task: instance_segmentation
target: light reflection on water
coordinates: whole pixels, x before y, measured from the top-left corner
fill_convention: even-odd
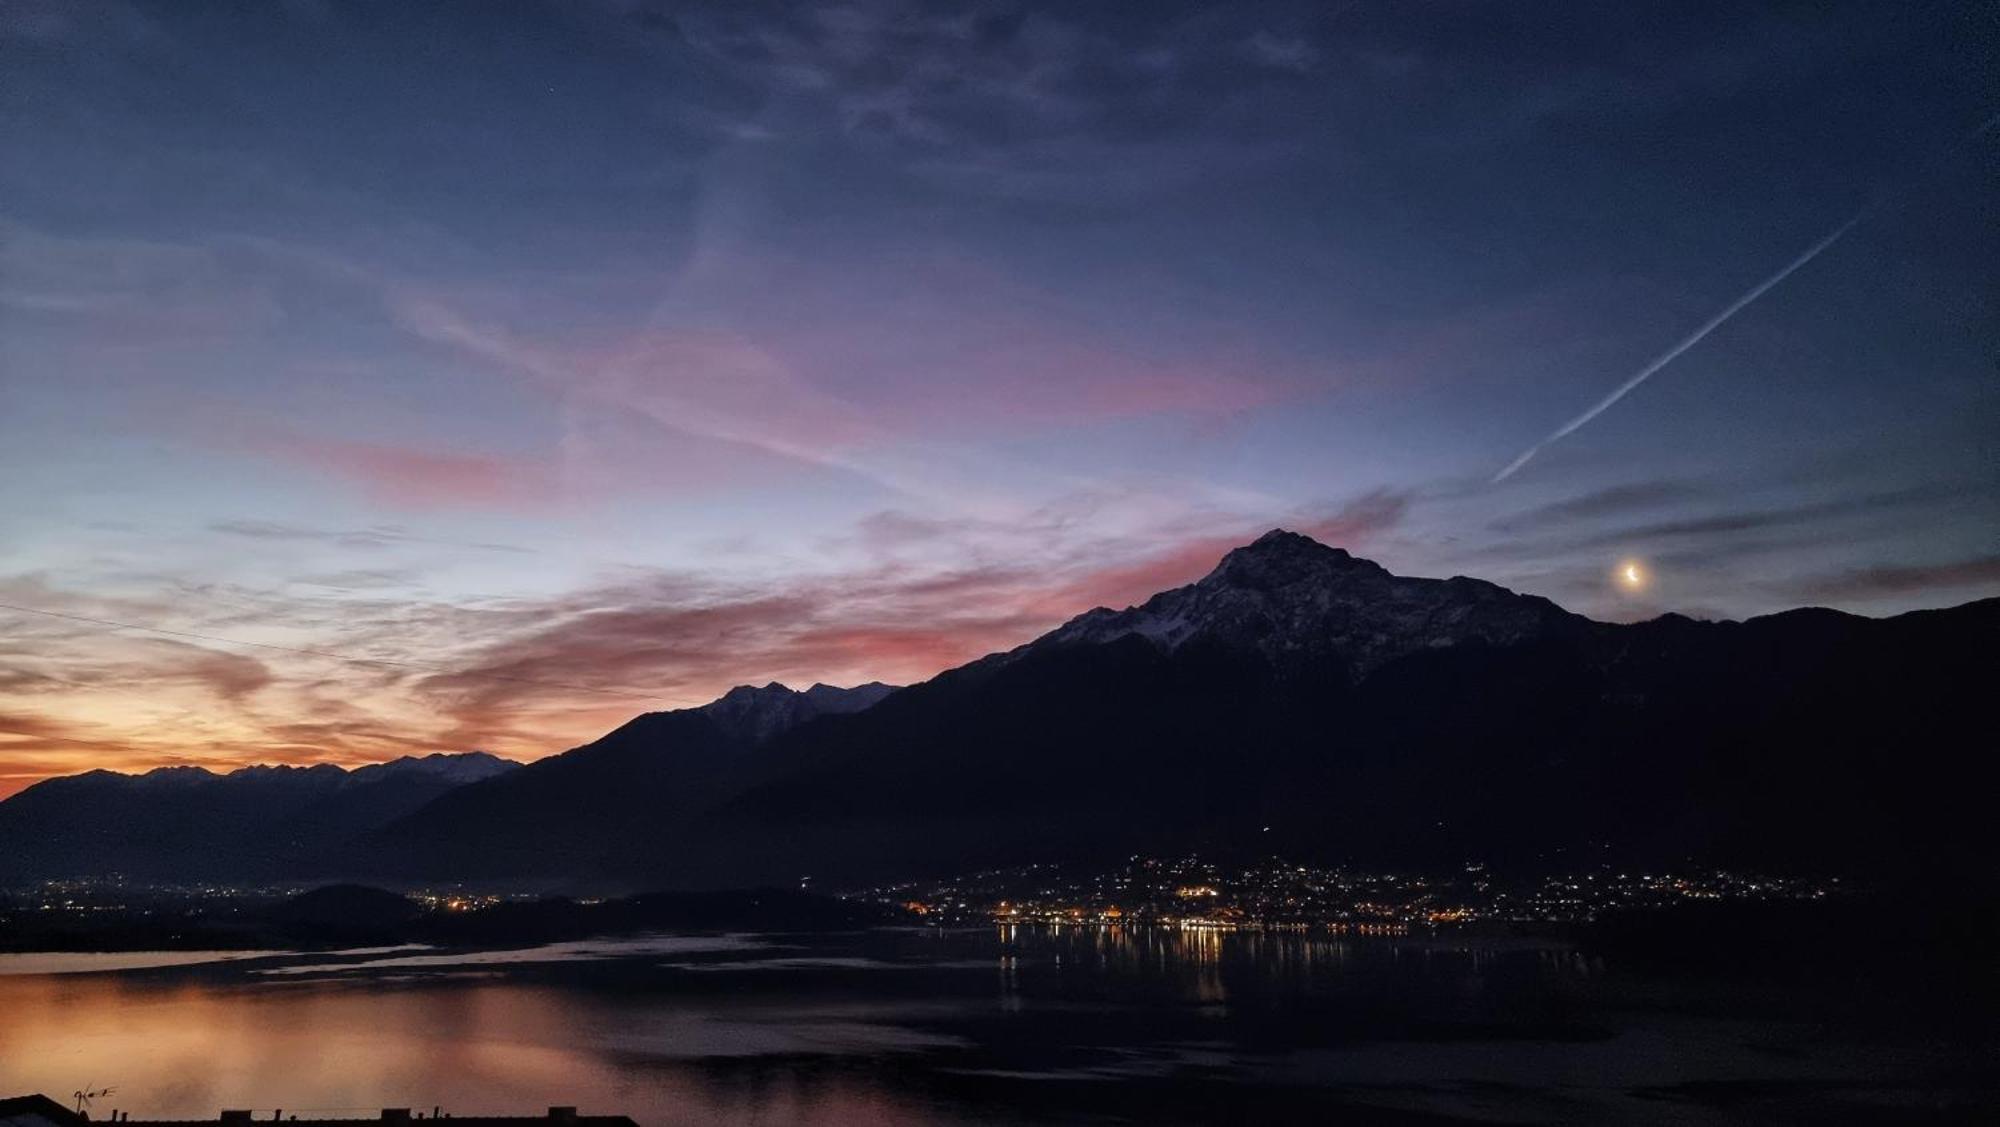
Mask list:
[[[16,953],[0,954],[0,976],[87,973],[147,969],[265,958],[294,954],[280,951],[151,951],[145,952],[89,953]]]
[[[1048,1120],[1082,1113],[1158,1120],[1200,1116],[1178,1093],[1188,1082],[1231,1085],[1231,1106],[1261,1092],[1267,1115],[1327,1113],[1314,1099],[1442,1114],[1626,1123],[1703,1122],[1709,1111],[1646,1092],[1692,1081],[1843,1082],[1880,1063],[1817,1046],[1774,1024],[1693,1021],[1650,1014],[1636,1026],[1586,1005],[1603,969],[1562,949],[1494,943],[1156,929],[1012,926],[956,932],[917,930],[831,936],[651,936],[485,952],[396,949],[329,953],[190,953],[171,966],[152,956],[36,956],[39,973],[0,974],[0,1094],[116,1085],[118,1107],[141,1117],[213,1118],[222,1107],[370,1116],[384,1106],[525,1115],[556,1104],[634,1116],[647,1127],[673,1123],[882,1124]]]
[[[463,951],[362,959],[332,963],[310,962],[261,968],[251,972],[263,975],[286,975],[373,974],[382,971],[573,962],[661,955],[719,952],[744,952],[768,949],[773,945],[741,934],[714,936],[648,936],[644,938],[553,943],[527,948],[481,951]],[[348,955],[364,953],[351,951],[333,953]]]
[[[460,1114],[533,1112],[559,1103],[638,1115],[644,1124],[755,1119],[772,1122],[924,1122],[930,1117],[901,1111],[870,1085],[766,1086],[750,1093],[708,1083],[698,1074],[646,1069],[648,1062],[705,1057],[900,1051],[950,1044],[948,1038],[895,1026],[893,1010],[871,1005],[770,1006],[641,1004],[554,984],[492,980],[289,981],[259,984],[190,978],[163,979],[113,975],[16,977],[0,987],[0,1089],[61,1093],[85,1083],[117,1086],[119,1106],[142,1116],[212,1118],[223,1107],[283,1107],[288,1114],[347,1108],[370,1115],[383,1106],[443,1107]]]

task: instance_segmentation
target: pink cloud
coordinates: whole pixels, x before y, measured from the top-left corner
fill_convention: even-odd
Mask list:
[[[873,417],[890,421],[898,433],[925,430],[955,432],[1092,423],[1145,416],[1176,416],[1199,419],[1233,416],[1312,393],[1326,385],[1324,376],[1297,361],[1218,332],[1204,346],[1169,348],[1129,339],[1056,310],[948,309],[907,318],[889,331],[861,331],[845,320],[787,328],[771,346],[809,369],[868,373],[865,397]]]
[[[1351,549],[1365,545],[1371,540],[1401,523],[1408,510],[1411,499],[1408,494],[1388,489],[1376,489],[1355,498],[1331,513],[1316,517],[1307,517],[1297,523],[1296,530],[1329,545]]]
[[[1190,538],[1163,551],[1129,563],[1111,565],[1089,573],[1050,596],[1056,603],[1081,609],[1098,606],[1118,608],[1138,604],[1157,592],[1194,582],[1209,572],[1227,552],[1252,540],[1269,528],[1252,522],[1242,522],[1228,532]],[[1290,527],[1331,546],[1357,549],[1401,522],[1409,504],[1406,495],[1378,489],[1357,498],[1327,514],[1299,516],[1286,522]]]
[[[1219,535],[1193,539],[1136,561],[1110,565],[1090,572],[1047,595],[1048,602],[1070,608],[1069,615],[1100,606],[1120,608],[1138,604],[1157,592],[1192,583],[1214,568],[1224,554],[1250,538],[1242,535]]]
[[[390,440],[329,434],[268,413],[214,401],[196,401],[162,408],[188,440],[207,448],[251,456],[298,468],[354,486],[372,500],[400,507],[541,510],[563,494],[564,467],[556,451],[514,452],[466,451],[425,436]]]
[[[793,460],[852,471],[909,492],[924,492],[921,478],[870,454],[883,448],[951,433],[1082,423],[1148,415],[1231,416],[1293,398],[1320,386],[1321,377],[1298,363],[1218,330],[1213,343],[1196,350],[1145,347],[1087,323],[1045,301],[1006,310],[931,302],[872,307],[865,328],[844,304],[832,310],[808,306],[787,319],[751,329],[654,325],[603,340],[535,341],[465,316],[437,298],[403,294],[395,304],[399,321],[415,335],[494,364],[557,394],[566,407],[631,411],[686,434],[742,445]],[[823,292],[844,293],[847,284],[831,279]]]
[[[552,598],[472,607],[391,602],[344,606],[339,632],[323,644],[331,652],[409,652],[410,666],[310,669],[327,681],[302,681],[285,666],[179,643],[145,641],[139,651],[65,665],[62,678],[17,678],[0,688],[36,705],[15,711],[0,738],[0,789],[97,765],[139,770],[192,755],[219,766],[262,761],[364,762],[414,752],[479,748],[528,759],[588,741],[640,712],[699,704],[745,682],[915,682],[989,653],[1010,649],[1097,605],[1123,607],[1204,575],[1227,553],[1279,522],[1356,548],[1398,524],[1405,508],[1402,495],[1377,491],[1340,505],[1278,521],[1219,515],[1180,517],[1139,536],[1092,535],[1071,509],[1041,513],[1016,524],[888,515],[864,521],[847,548],[863,557],[846,571],[776,582],[746,582],[719,571],[653,574]],[[101,684],[191,687],[232,704],[225,739],[114,720],[99,709],[84,729],[49,718],[65,696]],[[125,608],[108,617],[148,618]]]
[[[488,455],[430,451],[388,444],[319,438],[302,438],[268,447],[269,452],[306,466],[321,469],[359,484],[372,497],[394,504],[419,507],[456,505],[512,507],[545,502],[556,492],[547,467],[532,460]]]
[[[546,392],[559,402],[572,449],[589,448],[605,417],[633,416],[715,448],[720,446],[801,464],[846,471],[902,492],[925,494],[930,485],[923,477],[867,454],[899,439],[869,414],[801,377],[793,366],[764,344],[736,333],[715,329],[651,327],[601,340],[549,344],[526,340],[511,331],[462,316],[435,299],[402,294],[394,307],[399,321],[414,335],[482,359]],[[741,479],[734,465],[724,474],[713,464],[701,475],[710,481]],[[748,467],[753,475],[765,467],[753,458]]]
[[[1206,358],[1160,359],[1083,344],[1040,341],[1004,350],[983,359],[973,370],[975,381],[955,394],[959,401],[978,410],[969,419],[990,418],[996,413],[1006,420],[1062,424],[1154,415],[1175,415],[1202,418],[1233,415],[1277,403],[1298,393],[1300,381],[1259,369],[1253,360],[1218,355]]]
[[[273,674],[263,662],[246,655],[158,638],[147,638],[141,643],[147,652],[144,659],[116,671],[117,679],[127,687],[148,682],[182,681],[201,686],[224,702],[241,706],[250,697],[273,683]]]
[[[533,626],[492,639],[460,672],[426,677],[419,686],[456,720],[447,741],[469,746],[509,739],[520,717],[560,703],[600,716],[701,703],[740,683],[886,680],[905,684],[1026,641],[1097,605],[1124,607],[1207,574],[1225,554],[1267,529],[1248,522],[1238,529],[1183,537],[1152,549],[1126,543],[1058,549],[1054,557],[933,570],[886,562],[836,577],[789,583],[779,588],[738,590],[667,575],[656,584],[583,592],[522,615]],[[1337,536],[1343,544],[1358,545],[1400,522],[1405,504],[1401,496],[1378,491],[1294,526]],[[904,519],[891,530],[898,545],[921,536],[951,537],[950,524]],[[618,700],[620,692],[650,699]]]

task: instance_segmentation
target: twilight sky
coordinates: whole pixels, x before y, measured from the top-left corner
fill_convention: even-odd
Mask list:
[[[580,743],[640,711],[699,703],[740,682],[908,681],[1204,573],[1224,550],[1274,525],[1299,529],[1413,575],[1476,574],[1601,618],[1742,617],[1812,603],[1876,615],[2000,594],[2000,129],[2000,8],[1975,4],[1148,4],[654,3],[161,3],[0,0],[0,604],[0,641],[0,796],[52,773],[184,763],[359,761],[471,747],[527,759]],[[1871,204],[1848,235],[1600,416],[1495,485],[1497,471]],[[1632,558],[1654,577],[1640,593],[1611,579]]]

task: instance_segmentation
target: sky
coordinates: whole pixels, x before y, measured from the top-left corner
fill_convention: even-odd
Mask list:
[[[1123,606],[1204,574],[1228,548],[1286,526],[1414,575],[1477,575],[1604,620],[1747,617],[1810,604],[1880,616],[2000,593],[2000,129],[2000,8],[1962,4],[1000,3],[134,3],[121,0],[0,0],[0,796],[56,773],[183,764],[358,762],[476,748],[526,760],[582,743],[639,712],[702,703],[735,683],[910,682],[1032,637],[1095,605]],[[1540,444],[1857,215],[1846,233],[1587,423]]]

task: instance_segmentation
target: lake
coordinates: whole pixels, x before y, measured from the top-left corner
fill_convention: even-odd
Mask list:
[[[552,1104],[633,1116],[642,1124],[876,1124],[1315,1119],[1386,1123],[1531,1122],[1630,1124],[1931,1121],[1961,1114],[1993,1094],[1989,1045],[1907,1029],[1809,989],[1646,979],[1557,945],[1515,940],[1112,928],[891,929],[817,935],[656,935],[498,951],[380,948],[367,951],[0,956],[0,1095],[116,1086],[95,1108],[146,1118],[213,1118],[221,1108],[257,1108],[259,1116],[372,1116],[386,1106],[459,1113],[537,1114]]]

